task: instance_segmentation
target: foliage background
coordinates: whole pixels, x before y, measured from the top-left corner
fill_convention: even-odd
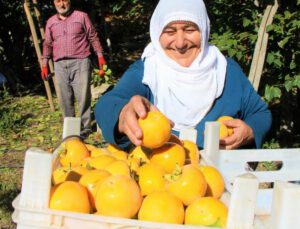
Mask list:
[[[292,1],[280,1],[278,10],[272,25],[268,28],[269,34],[269,41],[266,60],[259,90],[260,95],[264,98],[272,111],[274,119],[273,130],[268,138],[277,143],[278,147],[291,147],[299,141],[299,90],[300,86],[299,55],[299,29],[300,25],[299,0]],[[73,6],[88,13],[95,25],[100,35],[110,67],[116,80],[121,76],[124,71],[140,54],[149,40],[148,31],[149,19],[157,1],[135,0],[111,0],[113,1],[72,0]],[[237,60],[248,75],[259,27],[266,4],[273,4],[273,1],[260,1],[240,0],[234,1],[224,0],[206,1],[207,7],[211,21],[211,42],[217,45],[224,54]],[[0,20],[5,23],[0,24],[0,72],[6,76],[9,82],[10,92],[15,93],[27,88],[41,86],[39,67],[37,63],[34,48],[31,41],[29,27],[26,20],[21,1],[12,1],[8,3],[4,0],[0,0]],[[44,25],[46,19],[56,11],[48,1],[39,1],[38,6],[42,14],[42,21]],[[111,47],[107,46],[106,38],[111,40]],[[43,88],[37,93],[44,93]]]
[[[25,149],[31,146],[38,146],[50,151],[58,141],[61,134],[61,116],[55,99],[56,112],[51,112],[45,98],[45,92],[40,76],[40,72],[28,24],[23,10],[22,1],[10,1],[0,0],[0,72],[6,76],[8,82],[5,88],[0,88],[0,224],[0,228],[15,228],[10,219],[12,211],[11,202],[20,190],[23,158]],[[283,148],[300,147],[300,93],[299,49],[300,13],[300,0],[279,1],[279,6],[272,25],[268,27],[269,37],[266,60],[263,71],[259,89],[259,93],[267,103],[273,115],[273,125],[264,145],[265,148]],[[113,84],[117,81],[128,66],[139,57],[143,49],[149,40],[149,19],[158,0],[72,0],[73,6],[88,13],[100,35],[108,65],[113,73],[108,83]],[[225,55],[233,58],[240,64],[247,76],[249,72],[260,23],[267,4],[273,4],[273,1],[227,0],[205,0],[211,21],[211,42],[218,46]],[[39,0],[38,5],[41,12],[43,25],[55,11],[51,1]],[[92,143],[103,144],[101,136],[93,136],[89,139]],[[110,47],[107,42],[108,37],[112,43]],[[94,63],[97,59],[93,55]]]

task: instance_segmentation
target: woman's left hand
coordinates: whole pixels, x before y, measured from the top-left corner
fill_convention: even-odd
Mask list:
[[[230,149],[235,149],[248,144],[252,143],[254,140],[254,136],[252,128],[245,123],[245,122],[239,119],[235,119],[231,120],[227,120],[223,122],[226,126],[234,129],[234,133],[231,135],[227,137],[220,139],[220,148],[223,149],[229,150]]]

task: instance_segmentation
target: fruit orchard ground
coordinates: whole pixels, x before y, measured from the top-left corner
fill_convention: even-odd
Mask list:
[[[13,200],[21,190],[22,172],[24,164],[24,158],[26,150],[31,147],[38,147],[46,151],[52,152],[55,146],[60,143],[62,132],[62,118],[55,97],[54,100],[56,111],[52,113],[44,95],[33,92],[25,92],[21,95],[17,96],[3,96],[0,101],[0,111],[1,115],[0,126],[0,209],[0,228],[13,228],[17,227],[11,222],[11,215],[13,211],[11,204]],[[95,132],[85,141],[99,146],[103,144],[101,135]]]

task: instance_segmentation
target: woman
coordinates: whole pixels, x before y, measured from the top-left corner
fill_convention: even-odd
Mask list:
[[[210,24],[203,0],[160,0],[152,16],[150,24],[150,32],[151,42],[145,49],[140,60],[136,61],[124,74],[114,89],[101,97],[95,108],[95,116],[106,141],[124,147],[131,142],[136,145],[142,145],[142,132],[137,122],[138,118],[144,118],[149,110],[158,109],[166,115],[173,124],[173,133],[177,134],[181,130],[185,128],[194,128],[198,129],[197,145],[202,149],[204,126],[206,121],[215,121],[219,117],[224,115],[231,116],[235,119],[224,123],[234,129],[234,134],[219,141],[224,149],[232,149],[247,145],[254,145],[258,148],[261,147],[262,142],[271,125],[271,115],[266,105],[255,91],[237,63],[230,59],[223,56],[217,47],[209,44]]]

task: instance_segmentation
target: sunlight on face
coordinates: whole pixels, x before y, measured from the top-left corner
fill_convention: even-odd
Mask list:
[[[201,51],[201,35],[197,25],[193,23],[189,22],[171,22],[164,28],[162,33],[160,37],[160,43],[167,56],[172,59],[180,65],[185,67],[189,67]]]

